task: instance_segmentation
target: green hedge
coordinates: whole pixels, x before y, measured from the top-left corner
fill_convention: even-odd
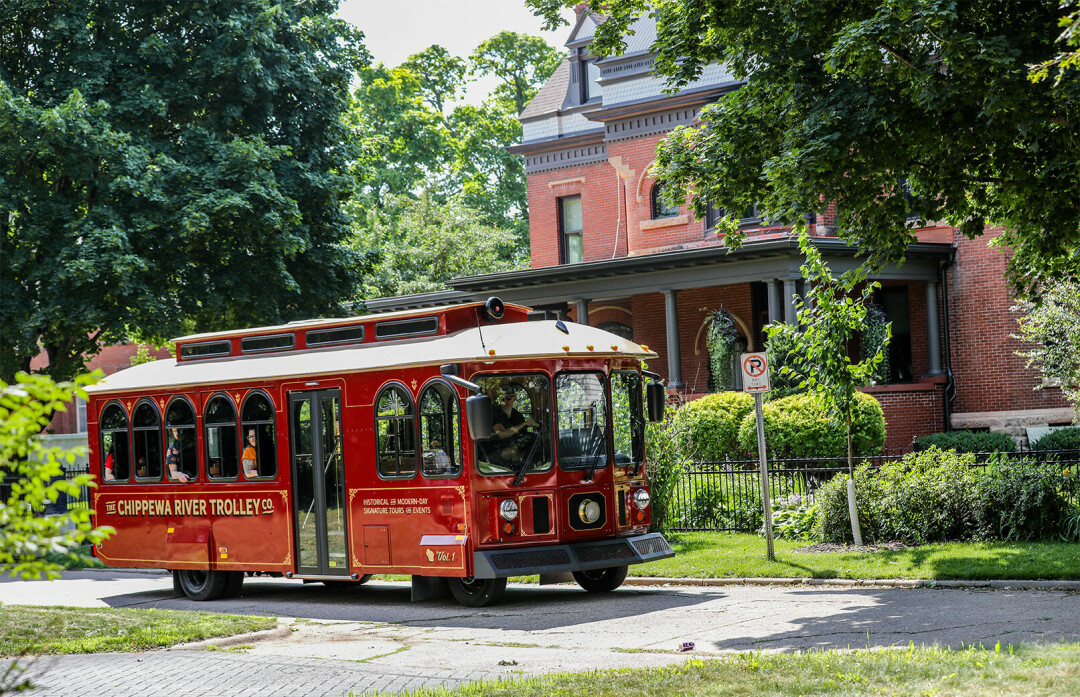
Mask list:
[[[738,427],[745,417],[753,411],[753,398],[746,393],[729,391],[704,396],[688,403],[677,410],[673,419],[674,431],[678,436],[681,451],[693,460],[721,460],[736,455],[740,449],[738,443]]]
[[[1017,448],[1013,439],[1003,433],[962,431],[931,434],[918,437],[915,446],[916,450],[920,451],[935,447],[942,450],[953,450],[963,453],[1015,452]]]
[[[1080,427],[1070,427],[1053,430],[1049,432],[1041,437],[1030,445],[1031,449],[1036,450],[1080,450]]]
[[[808,394],[798,394],[771,401],[764,405],[763,412],[767,448],[771,458],[800,457],[839,457],[847,454],[846,427],[830,417],[818,399]],[[854,454],[858,456],[873,455],[881,452],[886,436],[886,426],[883,412],[878,401],[866,393],[856,393],[856,399],[852,410]],[[751,412],[741,423],[738,436],[739,445],[743,450],[756,451],[757,445],[755,417]]]
[[[1066,493],[1078,487],[1076,481],[1062,475],[1060,468],[1037,465],[1027,460],[995,460],[985,467],[973,467],[974,455],[933,448],[908,455],[900,462],[888,463],[875,472],[867,466],[858,467],[855,477],[860,524],[864,540],[869,543],[897,540],[912,544],[954,540],[1043,540],[1062,539],[1071,513]],[[852,539],[847,503],[846,474],[835,477],[814,494],[819,513],[815,531],[824,541],[845,542]]]

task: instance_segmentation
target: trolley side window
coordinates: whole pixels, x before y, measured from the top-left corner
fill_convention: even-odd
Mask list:
[[[245,478],[250,479],[268,479],[277,476],[274,409],[271,399],[264,392],[254,391],[247,396],[241,410],[241,431],[243,439],[241,463]]]
[[[431,384],[423,390],[419,399],[421,445],[422,449],[422,472],[425,477],[457,477],[460,473],[462,464],[460,405],[456,394],[450,386],[440,381]]]
[[[198,461],[197,454],[195,412],[189,401],[182,397],[176,397],[170,403],[166,411],[166,440],[169,444],[166,451],[165,466],[168,479],[175,482],[186,482],[198,478]]]
[[[211,479],[234,479],[238,477],[239,469],[237,420],[235,408],[230,398],[224,395],[216,395],[207,404],[205,415],[207,471]]]
[[[102,413],[100,424],[101,437],[102,479],[107,482],[115,482],[126,481],[130,478],[130,452],[127,414],[119,403],[113,403],[106,406]]]
[[[587,469],[594,470],[606,466],[608,460],[607,445],[608,417],[607,400],[604,376],[598,373],[561,373],[556,376],[556,396],[558,440],[558,462],[562,469]]]
[[[391,384],[384,388],[377,396],[375,422],[378,445],[378,473],[380,477],[391,479],[407,479],[415,476],[417,468],[417,454],[415,444],[415,420],[413,403],[409,392],[399,385]]]
[[[644,421],[642,413],[642,387],[639,374],[635,371],[616,371],[611,375],[612,421],[614,446],[614,462],[616,466],[626,466],[637,465],[643,463],[644,443]]]
[[[160,414],[152,401],[143,399],[135,408],[132,419],[132,431],[135,459],[135,476],[138,481],[160,481],[162,475],[163,461],[162,435]]]

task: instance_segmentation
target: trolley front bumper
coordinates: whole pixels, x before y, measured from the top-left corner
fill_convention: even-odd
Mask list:
[[[674,552],[662,534],[652,533],[643,535],[562,545],[478,551],[473,552],[474,578],[482,579],[541,574],[548,574],[599,569],[641,563],[674,556]]]

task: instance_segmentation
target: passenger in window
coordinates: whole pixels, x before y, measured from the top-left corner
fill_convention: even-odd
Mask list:
[[[504,386],[499,390],[497,408],[493,410],[493,430],[492,439],[498,450],[498,457],[505,463],[520,462],[524,453],[527,453],[532,440],[537,435],[528,429],[539,427],[532,418],[527,418],[514,407],[517,395],[513,387]]]
[[[166,462],[170,479],[183,483],[190,482],[190,476],[180,469],[180,460],[181,446],[179,429],[171,428],[172,440],[166,454]]]
[[[246,446],[242,454],[242,464],[245,477],[250,478],[258,477],[256,457],[257,434],[255,428],[248,429]]]
[[[107,481],[115,481],[114,464],[114,455],[111,448],[106,459],[104,473],[104,479]]]
[[[145,455],[137,455],[136,477],[146,477],[148,473]]]
[[[425,474],[432,475],[438,475],[450,472],[452,468],[452,463],[448,454],[441,447],[439,440],[432,440],[428,445],[423,454],[424,470]]]

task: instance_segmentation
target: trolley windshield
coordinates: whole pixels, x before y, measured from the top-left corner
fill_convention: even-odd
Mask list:
[[[478,377],[475,381],[491,399],[493,404],[492,434],[490,438],[477,444],[476,467],[480,474],[491,476],[509,475],[520,481],[526,474],[549,471],[553,467],[550,396],[550,380],[546,374],[521,374]]]

